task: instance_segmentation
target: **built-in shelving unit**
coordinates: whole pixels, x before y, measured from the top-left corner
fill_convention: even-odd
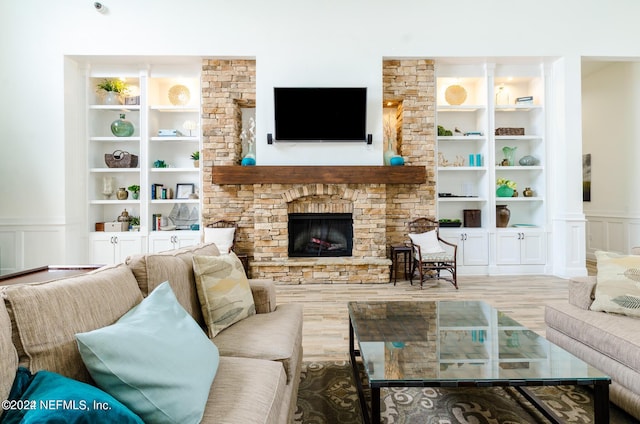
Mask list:
[[[173,230],[166,218],[178,210],[183,218],[186,210],[195,219],[188,222],[200,223],[200,200],[197,196],[201,188],[201,170],[190,157],[192,153],[201,150],[200,125],[200,68],[198,63],[175,66],[151,63],[135,66],[117,59],[110,63],[88,63],[86,70],[86,88],[87,110],[86,126],[88,183],[87,192],[90,262],[95,263],[112,263],[122,261],[127,255],[165,250],[200,242],[200,232],[181,225],[182,230]],[[130,87],[128,104],[105,105],[96,85],[105,79],[122,79]],[[96,231],[96,223],[115,222],[125,209],[132,216],[139,217],[140,225],[130,231],[110,232]],[[105,155],[115,151],[124,151],[137,156],[139,161],[135,167],[111,168],[106,165]],[[122,114],[134,125],[134,133],[129,137],[117,137],[111,132],[110,125]],[[126,189],[132,185],[140,186],[139,198],[133,199],[133,192],[129,191],[127,199],[118,199],[115,192],[120,188]],[[184,184],[188,193],[193,185],[194,191],[192,198],[176,198],[178,184]],[[162,185],[166,190],[166,198],[156,198],[151,185]],[[163,217],[169,231],[158,230],[157,216]],[[176,101],[176,95],[169,96],[170,89],[180,87],[181,100]],[[177,135],[161,135],[159,130],[178,130]],[[113,192],[110,196],[104,193],[110,184]],[[163,161],[167,167],[157,167],[157,161]]]
[[[441,235],[446,239],[458,244],[460,273],[513,273],[540,272],[546,261],[547,194],[545,105],[545,76],[542,64],[521,64],[479,63],[438,63],[436,70],[437,92],[437,125],[452,133],[440,133],[437,138],[438,165],[437,169],[438,217],[442,219],[458,219],[463,223],[460,228],[442,228]],[[496,193],[498,177],[516,182],[517,197],[498,197]],[[496,226],[496,205],[506,205],[512,214],[506,228]],[[461,86],[467,94],[461,104],[451,104],[446,90],[453,86],[457,89],[458,99]],[[480,213],[481,226],[472,228],[465,226],[465,213]],[[504,149],[515,149],[515,163],[506,165]],[[535,164],[519,164],[524,156],[535,158]],[[531,101],[524,103],[515,100],[531,95]],[[523,191],[529,187],[534,194],[525,197]],[[519,135],[497,135],[506,133]]]

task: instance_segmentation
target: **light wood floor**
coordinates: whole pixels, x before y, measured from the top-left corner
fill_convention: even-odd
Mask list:
[[[442,281],[435,287],[421,289],[415,281],[412,287],[408,281],[398,281],[396,286],[389,284],[325,284],[277,285],[277,303],[302,303],[304,307],[303,338],[304,361],[348,360],[348,329],[347,302],[361,300],[481,300],[506,313],[523,325],[543,336],[545,332],[544,315],[544,306],[546,302],[567,299],[567,280],[551,276],[504,276],[492,277],[460,276],[458,279],[459,291],[446,281]],[[594,268],[589,267],[590,275]]]

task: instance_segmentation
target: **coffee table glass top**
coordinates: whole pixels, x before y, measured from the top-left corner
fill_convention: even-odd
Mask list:
[[[540,384],[545,381],[564,381],[568,384],[588,383],[597,380],[609,380],[608,376],[523,326],[503,313],[485,303],[476,301],[399,301],[395,302],[349,302],[348,307],[351,324],[370,383],[410,381],[459,383],[464,381],[477,382],[484,380],[493,382],[518,380]]]

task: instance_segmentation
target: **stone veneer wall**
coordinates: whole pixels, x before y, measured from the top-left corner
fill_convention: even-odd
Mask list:
[[[202,73],[203,125],[203,223],[224,219],[238,221],[237,250],[250,255],[250,269],[252,278],[270,278],[282,283],[298,284],[307,282],[386,283],[389,279],[388,245],[406,241],[406,222],[416,217],[435,214],[435,135],[435,83],[433,62],[428,60],[384,60],[384,100],[397,101],[401,139],[397,145],[408,166],[427,166],[428,181],[424,184],[278,184],[222,185],[211,184],[211,166],[238,165],[240,158],[240,108],[255,106],[256,61],[207,59],[203,61]],[[288,212],[304,210],[328,211],[336,208],[352,212],[354,221],[353,257],[327,258],[288,258]]]

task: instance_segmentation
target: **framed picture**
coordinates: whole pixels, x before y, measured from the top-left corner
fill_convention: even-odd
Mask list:
[[[591,202],[591,154],[584,154],[583,157],[583,202]]]
[[[176,189],[176,199],[189,199],[190,194],[194,193],[194,184],[182,184],[178,183]]]

